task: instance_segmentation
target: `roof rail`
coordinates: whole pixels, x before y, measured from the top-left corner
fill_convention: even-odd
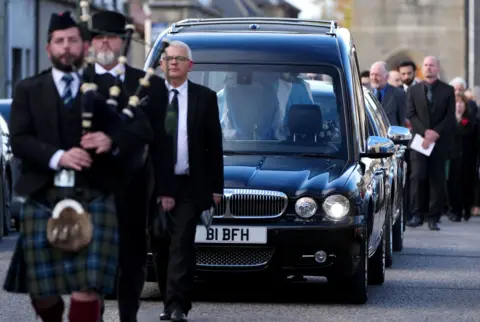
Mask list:
[[[288,25],[300,25],[314,27],[330,27],[328,34],[335,34],[335,31],[338,27],[337,22],[332,20],[309,20],[293,18],[262,17],[241,17],[237,18],[193,18],[182,20],[173,24],[172,25],[172,33],[179,32],[178,28],[183,27],[210,25],[219,25],[245,23],[256,24],[254,23],[273,24],[282,23]]]

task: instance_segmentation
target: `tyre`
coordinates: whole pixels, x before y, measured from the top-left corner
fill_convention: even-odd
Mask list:
[[[8,181],[8,177],[7,176],[3,177],[5,178],[3,186],[3,200],[4,222],[4,234],[5,236],[9,235],[11,228],[11,223],[10,206],[11,202],[10,201],[11,197],[10,196],[10,185]]]
[[[385,225],[386,230],[384,234],[386,239],[385,242],[386,246],[385,247],[385,265],[387,268],[392,266],[393,262],[393,246],[392,244],[393,240],[393,236],[392,232],[393,228],[391,224],[392,222],[392,212],[386,216],[386,220]],[[393,212],[393,208],[392,206],[392,210]]]
[[[353,304],[365,304],[368,299],[368,271],[369,267],[368,254],[368,237],[365,237],[364,243],[362,247],[361,247],[358,265],[356,271],[352,276],[346,277],[334,277],[332,281],[336,290],[340,290],[343,296],[346,296],[348,301]]]
[[[404,216],[403,207],[399,207],[399,211],[400,213],[395,223],[392,228],[393,233],[392,236],[392,247],[393,251],[400,251],[403,249],[404,231],[405,220]]]
[[[385,261],[386,241],[385,235],[387,234],[385,230],[377,249],[374,254],[369,260],[368,267],[369,267],[368,272],[368,282],[373,285],[380,285],[384,283],[385,279],[385,271],[386,265]]]

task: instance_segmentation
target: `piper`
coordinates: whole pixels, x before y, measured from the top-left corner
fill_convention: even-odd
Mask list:
[[[84,57],[89,48],[84,33],[68,12],[52,15],[48,31],[47,53],[52,62],[53,67],[39,74],[21,81],[16,85],[11,109],[11,142],[13,153],[22,160],[22,172],[15,187],[18,194],[26,197],[21,220],[21,230],[4,285],[5,291],[29,294],[33,308],[43,321],[54,322],[63,322],[64,303],[60,295],[71,295],[69,322],[97,322],[100,317],[100,300],[103,295],[113,292],[116,281],[119,237],[114,195],[123,190],[127,183],[128,175],[119,157],[147,144],[153,139],[152,130],[139,109],[134,119],[115,128],[106,122],[106,116],[102,115],[106,102],[88,77],[88,68],[83,67]]]

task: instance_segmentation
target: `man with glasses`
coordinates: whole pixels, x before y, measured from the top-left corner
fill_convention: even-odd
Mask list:
[[[221,201],[224,183],[222,137],[216,93],[208,88],[189,81],[188,74],[193,66],[191,49],[184,42],[172,41],[161,58],[161,66],[166,75],[169,103],[167,109],[160,106],[162,116],[156,126],[159,130],[155,129],[160,139],[152,148],[152,155],[155,171],[155,194],[158,198],[159,215],[165,217],[167,237],[151,247],[154,252],[158,280],[164,303],[164,310],[159,320],[187,321],[187,315],[192,306],[191,300],[196,262],[195,245],[196,228],[202,211]]]

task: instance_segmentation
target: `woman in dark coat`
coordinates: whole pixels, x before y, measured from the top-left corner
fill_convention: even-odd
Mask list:
[[[449,216],[450,220],[458,222],[463,217],[466,222],[470,218],[475,196],[475,184],[479,136],[479,125],[476,119],[475,115],[471,115],[466,107],[468,106],[468,100],[461,92],[456,95],[456,118],[457,124],[455,130],[449,169],[448,170],[448,182],[447,184],[450,201],[450,211]]]

